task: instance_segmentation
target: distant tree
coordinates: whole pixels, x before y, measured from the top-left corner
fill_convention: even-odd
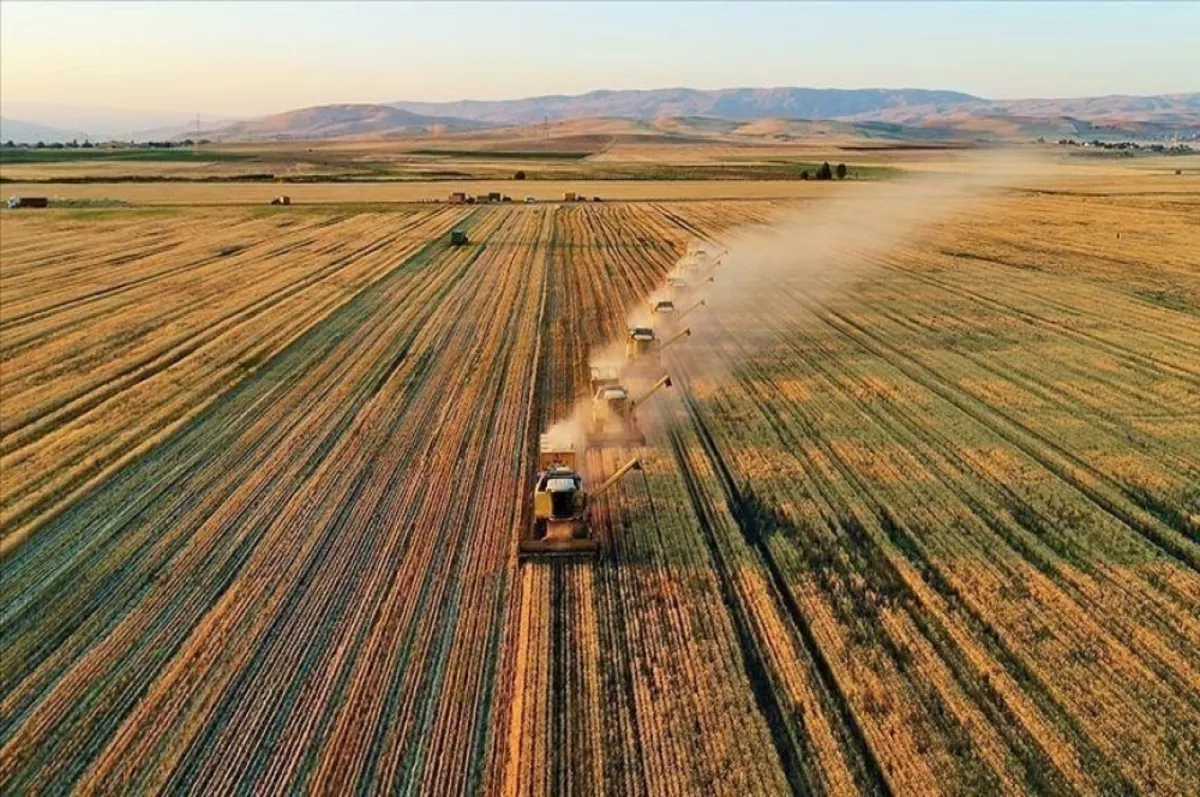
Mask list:
[[[821,167],[817,170],[816,177],[817,180],[831,180],[833,175],[832,168],[828,162],[824,162]]]
[[[56,142],[48,145],[50,148],[57,149],[64,149],[64,144],[60,142]]]
[[[518,170],[515,174],[513,179],[518,180],[526,180],[526,174],[524,170]]]
[[[839,163],[836,168],[836,177],[840,180],[845,178],[847,174],[847,166],[843,163]]]
[[[79,146],[84,149],[89,149],[95,147],[90,141],[86,140]]]
[[[800,174],[800,179],[806,181],[810,179],[810,173],[806,170],[802,170]]]
[[[15,148],[15,144],[13,140],[10,139],[4,142],[3,147],[8,149]]]
[[[35,148],[40,149],[44,149],[46,145],[45,145],[44,141],[38,140],[35,145]]]
[[[79,144],[77,139],[73,139],[65,145],[69,148],[78,148]]]

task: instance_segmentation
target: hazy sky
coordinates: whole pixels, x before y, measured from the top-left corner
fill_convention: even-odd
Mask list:
[[[1200,91],[1200,2],[1137,3],[798,3],[435,3],[201,2],[63,3],[0,1],[0,103],[49,102],[133,109],[256,115],[321,103],[409,100],[491,99],[614,88],[774,86],[948,88],[996,98]]]

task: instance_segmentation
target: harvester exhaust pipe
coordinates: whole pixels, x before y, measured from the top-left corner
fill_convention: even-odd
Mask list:
[[[679,314],[676,320],[680,320],[687,315],[702,306],[706,306],[708,300],[702,299],[686,310]]]
[[[626,463],[609,477],[601,486],[590,494],[589,498],[593,498],[597,497],[605,492],[615,485],[622,477],[632,470],[642,471],[642,463],[640,459],[635,457]]]
[[[690,328],[686,328],[663,343],[660,348],[664,348],[686,337],[690,336],[691,332]]]

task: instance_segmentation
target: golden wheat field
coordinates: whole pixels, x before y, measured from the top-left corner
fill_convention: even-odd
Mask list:
[[[0,793],[173,793],[818,794],[1196,794],[1200,782],[1200,186],[1192,173],[1063,170],[1040,184],[1033,173],[913,227],[877,233],[874,183],[598,183],[606,203],[412,204],[429,186],[313,185],[289,189],[305,207],[258,207],[274,187],[218,184],[69,185],[71,197],[107,196],[164,207],[0,211],[0,568]],[[605,547],[597,562],[517,562],[516,540],[528,523],[538,435],[586,398],[591,355],[623,339],[632,311],[656,294],[689,243],[730,250],[688,323],[694,334],[662,354],[673,384],[644,406],[645,446],[588,450],[587,474],[607,474],[635,454],[645,465],[599,499],[592,516]],[[527,192],[548,197],[577,186],[542,183]],[[791,237],[754,238],[787,219]],[[456,227],[471,243],[449,246]]]

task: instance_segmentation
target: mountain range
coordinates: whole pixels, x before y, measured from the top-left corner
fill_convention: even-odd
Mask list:
[[[225,141],[405,136],[598,117],[649,121],[672,118],[706,118],[745,122],[764,120],[821,120],[898,126],[892,132],[901,137],[910,129],[924,137],[932,135],[998,139],[1064,135],[1157,138],[1200,138],[1200,93],[1142,96],[1117,95],[1062,99],[993,100],[956,91],[917,89],[826,89],[789,87],[779,88],[600,90],[578,95],[552,95],[509,100],[434,102],[399,101],[379,104],[332,104],[300,109],[258,118],[206,125],[200,135]],[[0,138],[53,141],[81,137],[81,133],[53,129],[42,116],[16,119],[7,105]],[[151,137],[182,138],[196,135],[195,127],[164,118]],[[103,133],[75,124],[69,129],[102,139]],[[58,108],[56,121],[68,115]],[[133,122],[126,111],[120,121]]]
[[[648,119],[658,117],[711,117],[742,121],[762,118],[839,119],[872,114],[882,110],[917,106],[943,108],[987,101],[961,92],[918,89],[863,89],[855,90],[796,88],[739,88],[707,91],[687,88],[612,91],[601,90],[573,96],[557,95],[498,101],[465,101],[441,103],[393,102],[391,106],[422,114],[443,114],[500,124],[526,124],[559,119],[593,117],[614,117]]]

